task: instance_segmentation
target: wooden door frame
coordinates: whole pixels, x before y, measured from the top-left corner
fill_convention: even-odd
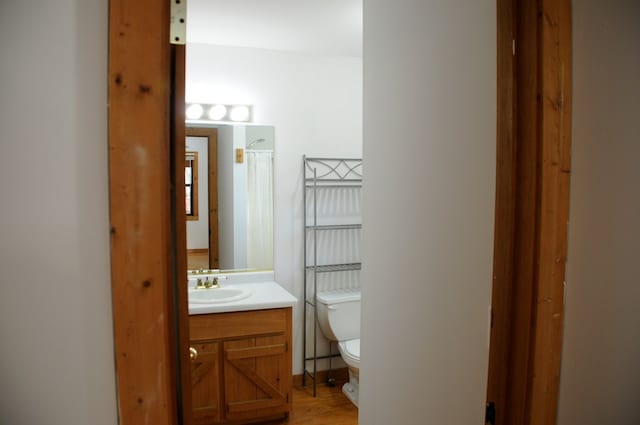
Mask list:
[[[496,186],[496,211],[494,249],[494,276],[492,294],[492,320],[487,401],[496,403],[496,424],[531,425],[550,425],[556,422],[562,347],[564,294],[564,279],[567,250],[571,125],[571,0],[498,0],[498,136]]]
[[[186,285],[176,284],[186,278],[186,225],[182,193],[174,189],[184,186],[183,162],[173,160],[184,157],[184,86],[171,87],[174,80],[184,82],[184,47],[169,46],[169,2],[149,0],[111,0],[109,4],[109,167],[112,297],[119,419],[120,425],[189,423],[189,407],[181,413],[181,405],[190,406],[189,391],[182,392],[182,404],[176,387],[189,387],[188,334],[188,313]],[[562,339],[563,284],[566,255],[569,181],[571,16],[570,0],[498,0],[498,110],[496,236],[494,262],[493,317],[489,395],[505,398],[510,391],[523,388],[513,413],[521,422],[498,422],[502,424],[555,424]],[[517,61],[508,57],[510,40],[517,39]],[[516,330],[526,330],[526,344],[518,344]],[[530,141],[529,149],[517,149],[524,140]],[[514,326],[509,326],[511,316],[516,318]],[[494,302],[506,301],[499,309]]]
[[[209,269],[219,269],[219,234],[218,211],[217,164],[217,155],[218,133],[217,128],[207,127],[200,127],[191,125],[186,127],[186,136],[199,137],[207,138],[208,154],[207,164],[208,184],[208,222],[209,230],[208,241]],[[216,183],[212,187],[211,183],[212,181]]]

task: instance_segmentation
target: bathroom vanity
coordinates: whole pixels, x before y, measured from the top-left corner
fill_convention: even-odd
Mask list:
[[[292,369],[292,307],[297,299],[273,281],[225,285],[225,288],[240,288],[252,291],[251,295],[236,301],[212,303],[190,303],[190,343],[192,386],[192,407],[194,423],[200,425],[227,423],[243,423],[287,416],[291,409]]]

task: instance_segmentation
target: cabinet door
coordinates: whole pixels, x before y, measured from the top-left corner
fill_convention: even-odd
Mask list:
[[[220,343],[216,342],[208,343],[192,343],[191,347],[195,348],[197,352],[197,357],[191,361],[192,393],[192,411],[194,423],[198,425],[203,424],[208,424],[221,421],[220,400],[220,353],[219,351]]]
[[[291,374],[291,359],[288,343],[284,333],[276,336],[248,338],[224,342],[224,375],[225,397],[225,418],[231,420],[241,420],[278,415],[290,411],[290,395],[292,383]]]

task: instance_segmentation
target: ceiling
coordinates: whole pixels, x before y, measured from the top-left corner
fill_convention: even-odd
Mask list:
[[[362,0],[188,0],[187,42],[231,46],[248,47],[336,56],[362,56]]]

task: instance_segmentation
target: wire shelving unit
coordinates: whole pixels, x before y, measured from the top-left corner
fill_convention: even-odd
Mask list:
[[[328,231],[361,230],[363,225],[359,222],[353,222],[322,224],[322,218],[319,212],[319,192],[325,189],[358,189],[362,187],[363,177],[362,159],[356,158],[316,158],[303,156],[303,163],[304,188],[303,193],[304,213],[304,268],[303,357],[303,386],[309,377],[313,382],[313,397],[317,395],[317,388],[318,360],[340,357],[339,353],[333,354],[330,345],[328,354],[318,354],[318,313],[316,308],[318,287],[318,274],[353,271],[361,270],[361,262],[351,262],[324,264],[319,264],[318,257],[318,233]],[[309,326],[310,309],[313,313],[312,326]],[[312,337],[311,350],[308,349],[308,337]],[[311,237],[313,244],[307,244]],[[307,328],[311,328],[310,336]],[[308,216],[311,209],[311,217]]]

